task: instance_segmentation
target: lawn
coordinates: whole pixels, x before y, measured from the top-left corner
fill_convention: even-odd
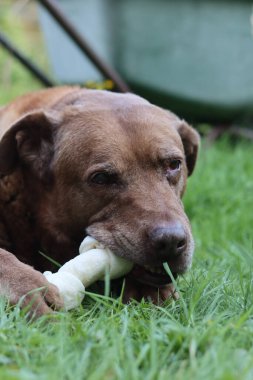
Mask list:
[[[187,192],[184,201],[186,210],[190,218],[196,243],[196,249],[192,269],[177,282],[181,297],[178,301],[167,302],[162,308],[145,302],[123,305],[119,300],[88,294],[82,306],[75,311],[56,315],[54,322],[45,318],[32,323],[27,322],[18,307],[10,308],[3,299],[0,304],[0,378],[5,380],[22,379],[49,379],[130,380],[134,379],[147,380],[219,380],[251,380],[253,376],[253,295],[252,273],[253,265],[253,171],[252,144],[242,140],[233,141],[226,136],[207,149],[204,140],[196,171],[189,180]],[[0,104],[19,94],[40,86],[0,49]],[[7,5],[0,13],[0,21],[13,37],[15,33],[33,57],[35,55],[22,23],[16,22],[20,29],[13,34],[11,26],[15,17],[9,13],[9,1],[2,1],[1,6]],[[42,66],[46,62],[42,56]]]

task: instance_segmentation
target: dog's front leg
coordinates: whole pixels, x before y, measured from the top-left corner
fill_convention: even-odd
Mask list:
[[[20,302],[20,306],[23,308],[28,306],[29,316],[34,317],[38,317],[44,314],[51,313],[55,309],[59,309],[63,307],[63,303],[56,287],[48,282],[44,276],[30,266],[25,264],[20,261],[12,254],[7,251],[0,248],[0,296],[4,296],[9,300],[10,304],[14,305]]]
[[[168,299],[178,299],[179,296],[173,284],[170,283],[162,287],[158,288],[145,284],[143,284],[132,278],[131,274],[125,277],[125,284],[123,296],[123,303],[127,303],[133,300],[141,301],[141,298],[151,302],[156,305],[160,305],[164,303]]]

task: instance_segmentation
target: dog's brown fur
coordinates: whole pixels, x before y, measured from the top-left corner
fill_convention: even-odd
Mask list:
[[[188,220],[183,210],[181,199],[185,189],[187,176],[191,174],[194,168],[199,144],[198,134],[184,122],[171,113],[163,110],[132,94],[115,94],[107,92],[67,87],[61,87],[23,96],[0,110],[0,292],[9,297],[12,303],[17,303],[21,296],[38,287],[47,287],[44,292],[37,292],[33,308],[38,315],[51,311],[50,306],[61,307],[61,302],[56,288],[48,283],[39,271],[50,269],[50,264],[38,251],[42,251],[55,260],[64,263],[76,254],[80,243],[86,233],[90,234],[112,249],[117,254],[133,261],[139,266],[148,265],[157,267],[166,260],[174,273],[182,273],[190,266],[193,249],[193,241]],[[154,231],[166,230],[168,224],[177,230],[177,222],[182,226],[186,241],[183,253],[173,257],[166,251],[158,254],[153,243]],[[158,290],[135,279],[134,273],[127,278],[126,298],[148,296],[155,300]],[[101,172],[111,176],[110,183],[97,184],[94,176]],[[181,169],[175,171],[169,166],[174,159],[181,160]],[[169,297],[170,288],[163,287],[159,290],[163,298]],[[27,304],[34,297],[33,293],[25,298]]]

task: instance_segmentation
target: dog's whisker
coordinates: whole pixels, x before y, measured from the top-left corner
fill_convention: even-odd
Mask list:
[[[131,248],[135,248],[135,246],[131,241],[126,235],[123,235],[123,239],[124,237],[125,239]]]
[[[123,235],[115,235],[114,237],[116,242],[120,247],[124,249],[125,252],[131,252],[133,250],[134,246],[132,243],[130,243],[128,239]]]

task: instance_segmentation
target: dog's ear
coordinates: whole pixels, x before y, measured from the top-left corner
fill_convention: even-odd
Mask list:
[[[186,160],[187,167],[188,171],[188,175],[189,177],[192,173],[194,169],[196,162],[198,154],[198,152],[200,144],[200,137],[197,131],[188,125],[184,120],[181,120],[177,123],[176,128],[180,136],[183,143]]]
[[[38,178],[43,179],[49,171],[50,163],[52,159],[54,150],[53,141],[54,127],[57,122],[55,115],[48,114],[42,111],[38,111],[27,114],[20,119],[5,133],[0,142],[0,175],[11,174],[19,164],[20,165],[32,171]]]

